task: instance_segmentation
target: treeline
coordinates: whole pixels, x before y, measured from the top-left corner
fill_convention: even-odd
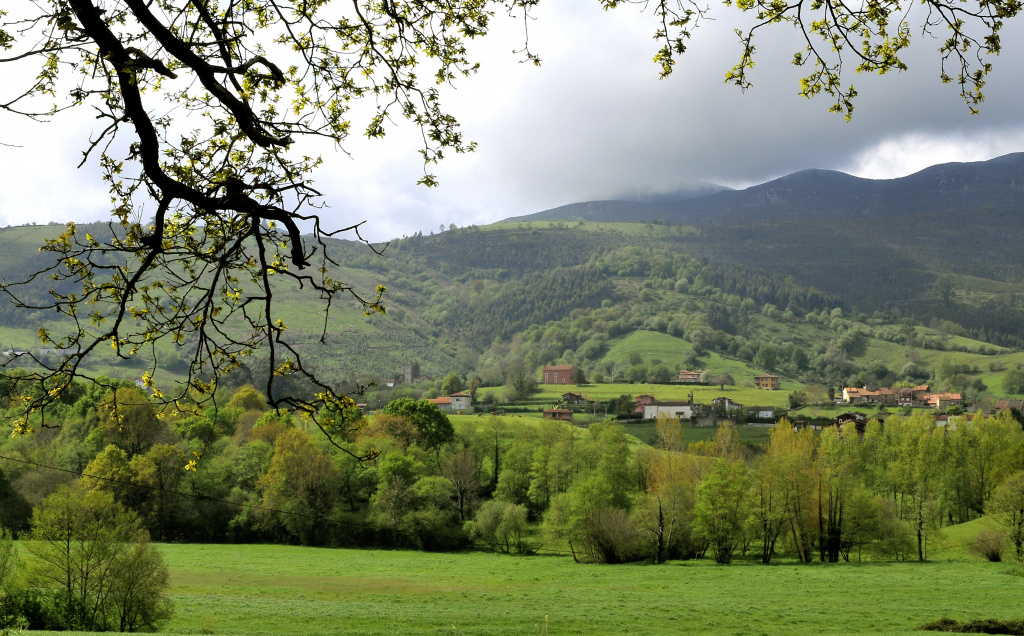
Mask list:
[[[495,339],[509,340],[516,334],[532,326],[563,318],[576,309],[596,307],[613,295],[614,287],[595,267],[561,268],[525,275],[522,279],[504,284],[492,293],[471,296],[467,302],[451,302],[438,318],[439,326],[456,337],[466,337],[476,344],[485,346]]]
[[[714,263],[708,262],[701,273],[708,283],[728,293],[752,299],[760,305],[768,303],[783,309],[789,309],[802,314],[812,311],[830,310],[845,305],[839,296],[822,292],[812,287],[808,287],[797,284],[791,278],[782,276],[771,271],[755,270],[736,264]]]
[[[594,252],[609,249],[622,244],[624,237],[616,233],[601,233],[579,229],[565,228],[482,231],[470,229],[448,231],[428,236],[421,235],[393,241],[390,247],[398,260],[415,260],[448,276],[467,275],[472,278],[496,278],[517,277],[526,273],[573,267],[586,263]]]
[[[135,387],[121,386],[108,392],[84,389],[63,414],[61,428],[7,440],[1,445],[4,525],[19,534],[31,530],[33,509],[66,484],[105,495],[137,517],[149,536],[162,541],[233,542],[284,542],[310,545],[402,547],[429,550],[455,550],[478,545],[509,552],[567,551],[580,561],[615,562],[711,557],[726,564],[739,554],[754,554],[766,564],[778,555],[798,560],[925,559],[943,527],[992,514],[998,519],[1024,497],[1024,431],[1009,414],[957,420],[950,428],[936,427],[929,414],[869,423],[862,438],[853,426],[796,432],[786,421],[779,422],[761,455],[740,443],[735,427],[722,426],[712,441],[686,443],[679,420],[659,419],[656,448],[634,445],[619,425],[595,420],[586,430],[553,421],[463,418],[456,428],[432,403],[398,399],[372,418],[347,412],[352,434],[332,445],[311,424],[282,412],[268,411],[262,396],[249,386],[238,390],[223,407],[185,414],[156,410]]]

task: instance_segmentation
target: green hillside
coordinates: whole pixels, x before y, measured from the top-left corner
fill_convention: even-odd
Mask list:
[[[926,382],[965,392],[975,401],[1003,399],[1003,376],[1024,362],[1021,299],[1024,284],[999,268],[961,266],[948,276],[946,300],[936,297],[935,281],[946,273],[944,262],[921,247],[906,253],[917,260],[894,279],[914,302],[888,302],[893,294],[879,287],[882,300],[865,307],[851,279],[869,285],[871,273],[844,276],[842,285],[827,284],[836,263],[817,235],[824,229],[811,223],[788,235],[785,223],[740,227],[686,227],[645,223],[566,223],[549,221],[504,223],[394,240],[380,257],[360,243],[330,242],[330,256],[343,265],[331,274],[364,294],[383,283],[388,315],[367,318],[354,303],[336,303],[325,324],[324,307],[291,284],[277,288],[276,315],[289,326],[289,336],[312,367],[336,385],[389,380],[413,364],[428,381],[412,389],[415,394],[438,392],[441,378],[453,372],[486,388],[507,385],[509,368],[521,365],[535,375],[543,364],[574,364],[595,385],[587,390],[603,398],[642,392],[636,383],[668,383],[682,367],[732,375],[734,398],[745,404],[786,405],[785,393],[811,385],[830,387]],[[44,262],[37,245],[62,226],[31,226],[0,229],[0,261],[6,281],[16,280]],[[0,344],[4,350],[35,347],[35,333],[41,326],[58,333],[64,328],[49,312],[17,310],[0,305]],[[91,370],[119,377],[138,377],[145,364],[127,364],[101,353]],[[172,371],[162,381],[175,380],[175,370],[190,349],[159,346],[157,365]],[[751,389],[753,376],[766,371],[783,376],[783,391],[771,395]],[[36,300],[46,298],[46,281],[38,281],[23,290]],[[240,372],[239,382],[262,374],[258,357]],[[685,398],[690,390],[666,385],[658,396]],[[371,403],[388,399],[391,392],[379,387],[366,397]],[[498,403],[510,398],[506,390],[487,390]],[[718,386],[694,389],[699,398],[720,391]],[[552,399],[543,391],[528,400],[539,405]],[[787,246],[769,259],[768,245]],[[976,326],[977,316],[989,316],[989,325]],[[985,313],[997,302],[1001,310]]]

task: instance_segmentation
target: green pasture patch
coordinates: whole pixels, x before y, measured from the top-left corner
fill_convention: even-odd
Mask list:
[[[708,560],[649,565],[596,566],[575,564],[570,557],[518,557],[481,553],[445,554],[368,550],[338,550],[280,546],[161,545],[170,570],[176,615],[163,631],[174,634],[212,633],[217,634],[698,634],[910,634],[919,625],[947,616],[960,620],[1020,618],[1021,577],[1007,574],[1007,565],[977,561],[952,561],[924,563],[800,564],[785,561],[768,567],[748,561],[720,567]]]
[[[650,363],[659,359],[675,372],[683,357],[692,350],[692,345],[687,341],[671,335],[654,331],[635,331],[611,345],[605,356],[605,360],[611,360],[615,362],[626,362],[631,354],[639,354],[645,363]]]
[[[771,391],[739,386],[725,386],[723,390],[717,385],[669,384],[652,384],[642,383],[632,384],[618,383],[577,385],[538,385],[539,393],[534,396],[553,401],[557,401],[562,394],[571,391],[581,393],[590,398],[602,401],[625,395],[652,395],[659,401],[685,401],[692,391],[696,403],[709,403],[713,399],[719,397],[728,397],[745,406],[773,406],[777,408],[788,408],[788,392],[803,387],[795,382],[783,380],[782,389]]]

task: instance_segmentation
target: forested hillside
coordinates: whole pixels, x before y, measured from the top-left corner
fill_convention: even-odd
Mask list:
[[[394,239],[378,256],[364,244],[330,241],[328,254],[341,266],[331,274],[359,291],[385,284],[387,315],[367,317],[353,306],[335,306],[326,322],[322,308],[295,287],[280,287],[278,309],[301,353],[328,380],[348,388],[392,379],[412,364],[432,383],[419,391],[440,392],[440,380],[453,372],[482,386],[507,384],[520,368],[532,376],[542,364],[576,364],[587,378],[609,381],[666,381],[680,369],[740,364],[752,374],[769,370],[801,383],[827,386],[929,382],[953,390],[967,390],[976,401],[1016,394],[1002,377],[1021,363],[1014,351],[1024,348],[1024,259],[1011,228],[1019,216],[1014,197],[1022,155],[982,163],[942,166],[860,191],[861,180],[811,170],[747,191],[725,191],[690,199],[647,202],[655,206],[691,204],[717,197],[746,197],[744,206],[770,200],[759,215],[694,226],[665,223],[599,223],[578,221],[508,222]],[[46,266],[45,255],[35,250],[57,226],[0,229],[0,264],[6,281],[24,278]],[[62,327],[53,315],[0,303],[0,350],[30,349],[40,326],[58,333]],[[134,363],[99,357],[94,369],[115,377],[136,378],[153,356],[172,382],[195,344],[186,342],[180,347],[161,347]],[[659,332],[678,340],[680,355],[611,356],[612,349],[632,334]],[[917,207],[894,209],[892,201],[933,201],[955,190],[978,195],[977,208],[926,212]],[[269,372],[259,358],[245,363],[228,384],[259,383]],[[23,289],[28,299],[45,299],[53,282],[43,275]],[[826,184],[835,194],[835,209],[812,211]],[[858,213],[851,202],[875,201]],[[378,390],[369,397],[382,401],[389,395]],[[776,213],[787,204],[793,213]]]

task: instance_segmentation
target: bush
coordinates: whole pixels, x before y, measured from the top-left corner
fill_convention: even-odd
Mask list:
[[[1002,384],[1003,390],[1008,394],[1024,394],[1024,371],[1016,368],[1006,372],[1003,377]]]
[[[497,552],[525,554],[531,553],[535,550],[524,539],[527,517],[526,507],[498,500],[490,500],[483,504],[478,511],[473,521],[466,523],[465,530],[472,539],[482,541],[491,549]]]
[[[1002,552],[1004,540],[1004,534],[1000,532],[988,530],[982,530],[976,537],[969,546],[970,552],[986,559],[991,562],[1000,562],[1002,559]]]
[[[997,634],[1024,635],[1024,620],[1010,620],[982,619],[965,622],[961,622],[944,617],[936,621],[922,625],[919,629],[925,631],[937,631],[957,633],[976,633]]]

